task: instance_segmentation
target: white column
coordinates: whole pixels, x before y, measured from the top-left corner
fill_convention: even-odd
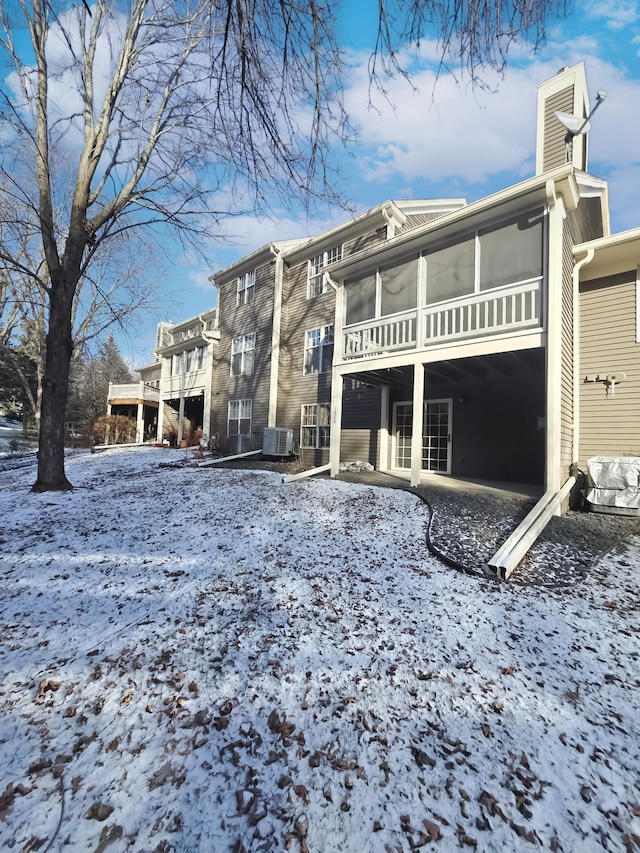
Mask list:
[[[184,417],[185,399],[184,390],[180,391],[179,405],[178,424],[177,445],[179,448],[183,437],[183,425]]]
[[[389,466],[389,404],[390,390],[389,386],[384,385],[381,389],[380,429],[379,436],[379,449],[378,470],[387,470]]]
[[[330,455],[331,477],[336,477],[339,472],[340,457],[342,405],[344,378],[338,371],[335,365],[332,372],[331,401]]]
[[[137,406],[136,442],[141,444],[144,440],[144,404],[142,399],[137,405]],[[141,383],[141,395],[144,395],[143,383]]]
[[[415,487],[419,486],[421,477],[423,441],[422,437],[423,425],[424,393],[424,365],[420,362],[414,365],[413,406],[412,432],[411,449],[411,485]]]

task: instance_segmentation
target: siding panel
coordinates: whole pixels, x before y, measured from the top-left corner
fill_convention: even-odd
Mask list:
[[[555,115],[556,110],[568,113],[573,113],[574,87],[572,85],[550,97],[545,101],[544,122],[544,143],[543,170],[546,171],[564,164],[566,160],[566,151],[565,138],[567,131]]]
[[[586,460],[593,455],[640,455],[640,344],[635,342],[636,286],[636,275],[635,271],[582,284],[580,288],[580,444],[579,465],[586,471]],[[585,376],[616,374],[626,372],[626,378],[615,390],[613,396],[602,382],[585,382]]]

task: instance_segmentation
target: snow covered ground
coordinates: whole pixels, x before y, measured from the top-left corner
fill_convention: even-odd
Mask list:
[[[263,471],[196,469],[186,452],[153,448],[74,455],[66,463],[74,492],[31,494],[34,469],[0,470],[0,849],[19,851],[321,851],[410,851],[428,844],[438,849],[612,851],[640,850],[640,630],[639,618],[640,537],[610,554],[576,589],[519,588],[445,570],[425,549],[426,506],[409,493],[323,479],[282,485],[280,475]]]

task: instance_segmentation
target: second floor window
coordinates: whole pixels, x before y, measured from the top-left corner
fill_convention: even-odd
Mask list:
[[[334,332],[333,325],[329,325],[310,330],[305,333],[304,372],[305,375],[310,374],[322,373],[330,371],[332,367],[334,342]]]
[[[231,366],[231,376],[249,375],[253,373],[254,367],[255,343],[256,337],[254,333],[235,338],[232,343]]]
[[[251,270],[238,277],[237,284],[237,299],[236,304],[239,306],[249,303],[253,300],[255,289],[255,270]]]
[[[328,286],[324,280],[324,268],[330,264],[337,262],[342,259],[342,246],[336,246],[325,251],[312,258],[309,262],[308,275],[307,298],[312,298],[328,291]]]

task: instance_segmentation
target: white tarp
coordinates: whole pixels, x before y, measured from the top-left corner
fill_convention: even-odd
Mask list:
[[[587,494],[587,500],[594,505],[637,509],[640,508],[640,457],[614,457],[596,456],[587,460],[588,469],[593,487]]]

